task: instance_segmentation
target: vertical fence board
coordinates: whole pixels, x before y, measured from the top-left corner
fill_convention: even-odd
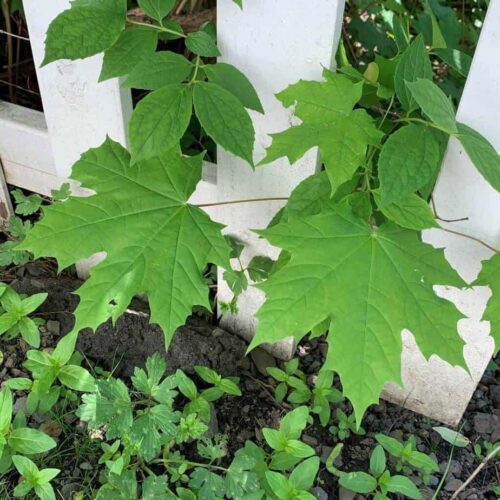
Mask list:
[[[317,0],[313,6],[309,0],[252,0],[244,1],[243,11],[231,0],[218,0],[218,45],[223,55],[221,60],[233,64],[247,76],[256,88],[265,110],[265,115],[252,113],[256,134],[255,159],[263,158],[264,149],[270,142],[269,134],[284,130],[290,125],[291,113],[283,108],[273,95],[300,79],[321,80],[322,67],[331,67],[340,35],[344,4],[344,0]],[[286,197],[299,182],[316,171],[318,160],[317,150],[312,151],[292,167],[285,160],[260,168],[253,172],[249,165],[218,147],[217,195],[220,201],[254,198]],[[261,202],[219,207],[211,212],[214,217],[227,225],[227,232],[236,236],[246,243],[246,248],[242,257],[244,265],[254,254],[276,256],[276,250],[257,238],[249,229],[265,227],[284,202]],[[264,299],[259,291],[251,288],[243,293],[239,301],[239,312],[237,316],[228,315],[223,320],[223,324],[246,337],[251,337],[255,326],[254,314]],[[219,272],[218,300],[229,301],[232,295]],[[293,342],[285,342],[273,351],[286,358],[292,354]]]
[[[117,79],[98,84],[98,79],[101,67],[102,55],[78,61],[58,61],[40,69],[44,54],[45,34],[50,23],[58,14],[70,6],[70,0],[51,0],[47,2],[36,0],[23,0],[31,43],[46,120],[55,160],[56,173],[61,177],[69,176],[71,166],[85,150],[99,145],[104,141],[106,134],[125,145],[127,123],[132,109],[130,92],[121,88]]]
[[[406,335],[403,359],[403,379],[406,387],[403,392],[391,386],[386,393],[387,397],[412,409],[453,425],[458,424],[491,357],[493,350],[493,340],[489,335],[490,327],[488,322],[480,321],[491,293],[487,287],[475,287],[469,290],[440,289],[440,295],[452,300],[467,317],[459,322],[459,332],[466,343],[464,353],[472,378],[463,369],[453,368],[433,356],[428,363],[417,349],[411,336]],[[434,199],[439,216],[446,219],[456,219],[467,217],[466,221],[451,223],[442,223],[443,226],[478,238],[500,249],[500,195],[480,175],[457,140],[452,139],[449,144],[442,171],[434,192]],[[480,132],[500,151],[500,102],[499,98],[500,80],[500,2],[491,2],[456,118]],[[430,230],[424,236],[426,241],[438,247],[444,247],[446,257],[467,282],[473,282],[481,267],[481,261],[490,257],[491,253],[484,247],[470,240],[438,230]]]

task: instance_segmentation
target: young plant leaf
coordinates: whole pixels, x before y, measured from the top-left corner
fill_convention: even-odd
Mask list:
[[[253,167],[253,150],[255,135],[253,124],[247,112],[238,98],[219,85],[208,82],[202,82],[195,85],[193,97],[196,114],[207,134],[218,144],[228,151],[245,160]]]
[[[201,156],[186,159],[173,150],[149,162],[143,162],[131,167],[129,154],[118,144],[108,139],[103,145],[84,154],[74,167],[72,177],[97,193],[91,197],[71,198],[65,202],[47,208],[43,219],[32,230],[22,245],[38,256],[52,256],[59,260],[60,269],[102,250],[108,253],[106,259],[93,268],[91,276],[77,292],[80,298],[75,314],[76,318],[75,331],[88,327],[95,329],[109,318],[116,320],[124,311],[135,294],[147,293],[151,309],[151,321],[159,324],[163,330],[167,346],[176,328],[183,324],[195,303],[209,308],[208,288],[202,276],[205,268],[210,261],[229,269],[229,247],[220,232],[221,226],[211,221],[203,211],[187,203],[201,176]]]
[[[59,59],[69,59],[73,60],[85,58],[100,53],[112,46],[118,38],[125,25],[127,10],[127,0],[76,0],[71,3],[71,7],[63,12],[53,20],[48,29],[45,44],[45,56],[42,66]]]
[[[362,472],[352,472],[342,475],[339,479],[339,484],[344,487],[354,492],[360,493],[362,494],[369,493],[375,490],[377,486],[377,482],[375,478],[366,473]]]
[[[129,74],[144,58],[153,53],[157,45],[157,31],[151,28],[141,26],[128,29],[122,32],[116,42],[110,48],[105,51],[102,69],[100,74],[99,81],[104,81],[108,79],[118,77]]]
[[[458,137],[470,159],[481,174],[485,179],[495,190],[500,191],[500,156],[490,142],[477,132],[464,124],[458,123]]]
[[[460,433],[451,429],[441,426],[437,426],[432,429],[437,432],[445,441],[452,445],[456,447],[465,447],[470,444],[470,440],[466,437]]]
[[[414,82],[407,82],[406,84],[412,96],[424,113],[432,122],[451,135],[458,133],[455,117],[455,110],[450,100],[439,87],[430,80],[424,79],[418,79]]]
[[[428,228],[439,227],[436,221],[432,210],[428,203],[416,194],[413,193],[407,196],[387,205],[382,206],[380,209],[388,219],[405,228],[420,231]],[[381,198],[378,191],[372,191],[377,204],[381,205]]]
[[[420,78],[432,80],[432,67],[426,50],[423,36],[419,34],[412,43],[401,56],[395,71],[394,80],[394,87],[403,107],[407,110],[412,110],[415,106],[415,102],[407,86],[407,82],[413,82]]]
[[[38,430],[30,428],[19,428],[14,430],[9,434],[7,442],[10,448],[16,452],[28,455],[42,453],[56,447],[56,442],[46,434]]]
[[[386,468],[386,459],[384,450],[381,445],[377,445],[373,451],[370,458],[370,473],[376,478],[380,477]]]
[[[258,96],[253,86],[244,74],[232,65],[225,63],[219,63],[211,65],[205,65],[203,69],[209,81],[221,86],[238,98],[244,107],[263,113],[264,111]]]
[[[182,82],[188,77],[194,67],[191,62],[181,55],[168,51],[161,51],[145,55],[140,63],[135,65],[123,85],[126,88],[132,88],[150,90],[155,90],[170,84],[177,84]]]
[[[384,144],[378,161],[379,171],[381,203],[383,207],[402,199],[413,193],[435,178],[440,168],[443,155],[442,145],[437,132],[431,128],[421,124],[410,124],[401,128],[391,135]]]
[[[291,335],[299,339],[328,316],[336,319],[328,336],[329,349],[324,368],[335,371],[340,375],[345,395],[354,405],[358,425],[367,406],[377,401],[384,384],[390,381],[401,384],[402,329],[408,328],[413,334],[419,347],[426,358],[434,354],[454,365],[465,366],[463,355],[463,342],[457,332],[457,323],[461,315],[452,303],[440,298],[434,293],[433,285],[463,286],[462,280],[446,261],[442,252],[422,243],[414,232],[387,223],[376,229],[355,216],[344,207],[329,212],[292,221],[259,232],[273,244],[291,253],[291,260],[258,287],[266,293],[267,300],[258,313],[259,324],[250,349],[264,342],[274,342]]]
[[[412,481],[408,478],[399,474],[394,476],[390,477],[386,485],[388,491],[392,493],[398,493],[415,500],[419,500],[422,498],[421,494],[418,489]]]
[[[189,33],[186,39],[186,47],[194,54],[205,57],[217,57],[221,55],[221,54],[216,45],[213,37],[205,31],[201,30],[200,31]]]
[[[149,16],[154,19],[160,22],[168,15],[173,8],[177,0],[138,0],[139,5],[142,10]]]
[[[333,74],[329,76],[326,82],[301,81],[289,87],[277,96],[284,105],[289,107],[295,104],[295,115],[301,119],[303,123],[276,134],[272,134],[273,142],[267,150],[267,155],[259,164],[272,162],[284,156],[293,164],[314,146],[319,146],[321,157],[331,184],[331,194],[334,194],[338,187],[352,177],[358,167],[364,164],[366,150],[369,145],[375,145],[379,143],[383,135],[375,126],[372,119],[364,109],[353,110],[354,105],[360,100],[362,92],[362,84],[355,84],[342,75]]]
[[[139,161],[147,160],[166,153],[176,145],[188,127],[192,111],[192,97],[190,87],[180,84],[170,84],[151,93],[139,102],[132,115],[129,127],[129,132],[132,160],[132,166]]]

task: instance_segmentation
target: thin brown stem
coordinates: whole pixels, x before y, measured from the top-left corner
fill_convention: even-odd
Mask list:
[[[500,445],[499,445],[485,457],[481,463],[473,472],[465,482],[455,491],[451,497],[451,500],[456,499],[461,492],[470,484],[479,473],[486,465],[496,454],[500,452]]]
[[[201,208],[207,207],[227,205],[238,204],[257,202],[278,201],[288,201],[289,197],[271,197],[269,198],[245,199],[239,200],[235,200],[223,202],[210,203],[204,204],[198,204],[197,206]]]
[[[476,242],[480,244],[489,250],[496,253],[500,252],[500,250],[499,250],[485,242],[480,239],[470,235],[457,231],[441,227],[440,229],[443,231],[456,235],[461,236]]]
[[[454,219],[447,219],[443,218],[438,214],[435,202],[433,195],[431,195],[431,203],[435,218],[443,222],[451,223],[456,222],[460,222],[469,220],[469,217],[465,217]]]

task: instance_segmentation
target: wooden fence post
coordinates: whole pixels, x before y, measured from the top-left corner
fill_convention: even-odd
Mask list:
[[[265,115],[252,113],[256,134],[255,158],[260,159],[266,146],[270,143],[269,134],[287,129],[291,119],[290,111],[284,109],[274,95],[299,79],[312,80],[321,80],[322,67],[332,67],[341,30],[344,8],[344,0],[316,0],[313,6],[309,0],[246,0],[242,10],[231,0],[219,0],[217,17],[218,29],[218,45],[223,55],[221,60],[233,64],[247,76],[256,88],[265,110]],[[296,185],[316,171],[318,164],[317,150],[311,151],[300,161],[292,167],[283,159],[253,172],[247,164],[218,147],[217,158],[217,195],[219,201],[255,198],[286,197]],[[246,243],[242,258],[244,266],[255,255],[266,255],[276,257],[277,252],[249,230],[265,227],[284,202],[261,202],[218,208],[211,212],[214,217],[228,226],[226,231]],[[239,315],[227,315],[223,320],[223,325],[247,338],[252,336],[255,325],[254,314],[262,303],[263,295],[256,289],[250,288],[239,298]],[[276,345],[272,352],[281,357],[288,358],[293,354],[294,346],[292,340]],[[219,273],[218,298],[223,301],[231,301],[232,294]]]
[[[417,348],[411,335],[405,335],[403,359],[403,377],[405,391],[390,386],[384,396],[409,408],[452,425],[458,424],[491,358],[494,349],[489,323],[480,320],[491,292],[487,287],[475,287],[468,290],[447,289],[441,288],[439,294],[453,301],[468,318],[460,321],[459,332],[466,343],[464,354],[473,378],[462,369],[454,368],[433,356],[427,363]],[[442,171],[433,196],[439,217],[452,220],[467,217],[467,220],[453,223],[441,223],[444,226],[478,238],[500,249],[500,194],[485,181],[473,165],[459,142],[453,138],[449,144]],[[457,120],[481,132],[500,152],[500,101],[498,97],[500,81],[500,3],[491,1],[458,111]],[[431,230],[424,234],[425,240],[435,246],[444,247],[446,257],[467,282],[473,282],[481,267],[481,261],[490,257],[491,253],[484,247],[470,240],[438,230]]]
[[[102,62],[102,54],[84,60],[72,61],[60,60],[40,69],[44,54],[45,35],[51,21],[61,12],[70,7],[70,0],[52,0],[45,2],[38,0],[24,0],[24,5],[31,43],[49,136],[55,161],[55,170],[58,177],[65,178],[70,174],[71,167],[83,152],[104,142],[106,134],[126,146],[127,140],[127,127],[132,109],[131,90],[121,88],[118,78],[98,83]],[[77,265],[80,276],[86,277],[89,266],[96,260],[90,259]]]
[[[51,21],[61,12],[70,7],[70,0],[52,0],[45,2],[38,0],[24,0],[24,5],[38,81],[44,107],[44,111],[54,156],[57,173],[62,177],[67,177],[74,162],[79,158],[81,153],[92,147],[100,145],[107,135],[126,145],[127,125],[132,108],[130,90],[121,88],[118,79],[98,83],[102,60],[101,55],[78,61],[57,61],[40,69],[43,58],[45,35]]]

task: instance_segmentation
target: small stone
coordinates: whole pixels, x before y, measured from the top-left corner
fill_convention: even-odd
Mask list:
[[[325,464],[333,449],[333,447],[322,445],[321,448],[321,452],[320,459],[321,463]]]
[[[218,327],[216,327],[212,332],[212,336],[216,337],[220,337],[226,334],[226,332],[220,328]]]
[[[460,462],[456,460],[452,460],[450,464],[450,473],[452,474],[456,477],[460,477],[462,472],[462,468],[463,468]]]
[[[16,399],[13,406],[13,414],[16,415],[19,411],[23,411],[26,415],[26,405],[27,399],[26,397],[22,397],[17,399]]]
[[[318,441],[315,437],[304,434],[302,437],[302,441],[311,446],[311,447],[315,447],[319,445]]]
[[[250,361],[248,357],[249,356],[246,356],[242,358],[239,363],[239,368],[245,371],[248,371],[250,368]]]
[[[340,487],[339,492],[339,500],[354,500],[355,496],[356,498],[356,493],[349,490],[343,487]]]
[[[439,483],[439,478],[438,478],[434,476],[429,476],[428,485],[428,486],[433,487],[437,486]]]
[[[474,428],[477,433],[482,434],[490,434],[496,429],[500,426],[500,420],[497,416],[493,414],[482,413],[478,413],[474,415]]]
[[[54,335],[60,336],[60,323],[57,321],[51,320],[47,320],[46,325],[47,331]]]
[[[328,500],[328,495],[325,490],[324,490],[320,487],[316,487],[312,489],[313,496],[314,495],[315,496],[317,500]]]
[[[83,470],[92,470],[93,467],[92,466],[89,462],[82,462],[79,466],[80,469]]]
[[[500,407],[500,385],[492,385],[489,390],[490,392],[490,397],[495,407]]]
[[[268,367],[276,367],[276,361],[274,357],[262,348],[255,348],[251,353],[252,359],[258,370],[262,375],[266,376],[268,375],[267,370]]]
[[[452,477],[448,479],[444,487],[444,490],[449,492],[453,492],[457,490],[463,483],[464,482],[460,480]]]
[[[64,500],[69,500],[73,499],[75,494],[79,493],[80,489],[80,485],[77,483],[65,483],[59,490]]]
[[[45,422],[44,422],[40,425],[39,430],[52,437],[58,437],[61,435],[62,431],[62,427],[57,421],[53,420],[49,420]]]

